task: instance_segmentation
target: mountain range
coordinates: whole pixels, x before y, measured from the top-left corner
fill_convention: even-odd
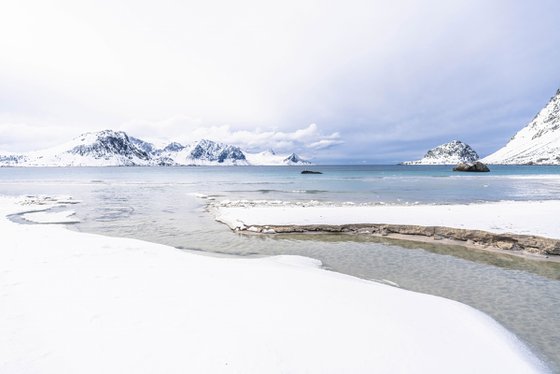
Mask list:
[[[202,140],[185,145],[175,142],[159,147],[149,142],[131,136],[121,131],[105,130],[98,132],[85,133],[69,142],[53,148],[22,154],[8,154],[0,155],[0,166],[157,166],[206,165],[306,165],[311,163],[294,153],[287,155],[280,155],[271,150],[258,153],[243,151],[239,147],[209,140]],[[560,88],[544,108],[501,149],[480,160],[484,163],[495,164],[560,165]],[[480,159],[477,152],[470,146],[457,139],[429,150],[421,160],[402,162],[407,165],[429,165],[456,164],[462,162],[471,163]]]
[[[103,130],[105,131],[85,133],[62,145],[44,150],[18,154],[0,155],[0,166],[174,166],[197,165],[305,165],[310,163],[294,153],[287,155],[278,155],[273,151],[267,151],[259,153],[251,153],[243,151],[238,147],[209,140],[202,140],[186,145],[175,142],[170,143],[161,148],[149,142],[130,136],[123,131]]]

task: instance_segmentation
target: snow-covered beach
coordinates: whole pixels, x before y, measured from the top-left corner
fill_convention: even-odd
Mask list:
[[[435,227],[460,229],[462,233],[477,230],[504,236],[513,235],[535,236],[552,239],[552,253],[556,253],[558,244],[555,240],[560,239],[560,229],[555,218],[560,209],[560,200],[548,201],[510,201],[464,204],[455,204],[435,205],[431,204],[409,205],[377,205],[357,206],[353,205],[297,204],[262,201],[255,202],[245,201],[229,201],[214,203],[213,207],[217,220],[229,226],[232,230],[255,231],[266,233],[275,233],[275,227],[293,227],[302,226],[320,229],[325,226],[360,224],[413,226],[422,227]],[[425,234],[417,232],[417,238]]]
[[[57,225],[21,225],[7,220],[6,215],[49,207],[30,200],[24,206],[21,199],[2,197],[0,201],[0,229],[2,236],[0,271],[0,372],[70,373],[175,372],[450,372],[526,373],[545,370],[532,354],[512,335],[487,316],[461,303],[383,285],[320,269],[318,261],[295,256],[284,256],[256,259],[228,259],[189,254],[171,247],[130,239],[121,239],[74,232]]]
[[[560,210],[560,199],[550,201],[513,201],[489,203],[456,204],[436,205],[431,204],[415,205],[371,205],[367,206],[310,204],[281,204],[273,202],[227,201],[217,204],[217,218],[233,229],[244,226],[259,225],[311,225],[315,224],[332,225],[371,223],[435,226],[443,226],[462,229],[481,230],[498,233],[510,233],[541,236],[560,239],[560,228],[555,218]]]

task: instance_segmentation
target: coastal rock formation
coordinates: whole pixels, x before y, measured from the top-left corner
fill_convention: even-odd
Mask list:
[[[322,174],[322,172],[318,171],[308,170],[304,170],[300,172],[302,173],[300,174]]]
[[[105,130],[100,132],[84,133],[66,144],[45,150],[19,155],[14,154],[6,155],[0,155],[0,166],[170,166],[193,165],[304,165],[311,164],[294,153],[288,156],[277,155],[272,151],[255,155],[242,151],[239,147],[204,139],[187,145],[173,142],[160,149],[153,144],[131,136],[121,131]]]
[[[428,151],[421,160],[413,161],[407,161],[402,163],[405,165],[452,165],[460,163],[471,163],[477,161],[479,157],[475,150],[467,144],[464,143],[458,140],[454,140],[448,143],[440,145]]]
[[[436,240],[447,239],[477,246],[511,251],[515,251],[543,255],[560,255],[560,240],[529,235],[491,233],[486,231],[434,226],[403,225],[391,224],[349,224],[347,225],[283,225],[251,226],[251,232],[260,233],[294,233],[317,232],[342,233],[362,235],[383,236],[399,235],[399,239],[417,240],[421,238],[431,238]]]
[[[486,165],[479,161],[472,163],[460,163],[452,169],[454,170],[452,171],[471,172],[489,172],[490,170]]]
[[[513,136],[505,146],[494,153],[484,158],[482,161],[489,164],[528,164],[526,165],[538,164],[547,165],[545,164],[560,165],[560,88],[544,108],[535,116],[531,122]]]

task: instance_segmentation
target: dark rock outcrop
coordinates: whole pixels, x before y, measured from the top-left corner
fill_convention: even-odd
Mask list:
[[[453,168],[453,171],[470,172],[489,172],[490,170],[486,165],[479,161],[472,163],[460,163]]]
[[[322,174],[322,172],[309,170],[305,170],[301,171],[301,174]]]
[[[473,230],[435,226],[402,225],[394,224],[349,224],[345,225],[286,225],[252,226],[250,232],[265,233],[301,233],[312,232],[339,233],[378,236],[404,235],[399,239],[407,239],[413,241],[417,238],[432,238],[436,240],[446,239],[473,245],[498,249],[515,252],[522,252],[543,255],[560,255],[560,240],[536,236],[504,233],[500,234],[479,230]]]

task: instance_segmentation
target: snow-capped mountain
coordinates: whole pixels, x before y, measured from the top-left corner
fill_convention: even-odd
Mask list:
[[[246,158],[250,165],[308,165],[312,163],[310,162],[301,158],[301,157],[294,153],[288,156],[284,155],[280,155],[276,154],[273,150],[268,150],[263,152],[257,153],[251,153],[245,152]]]
[[[486,163],[493,164],[560,164],[560,88],[544,108],[538,113],[530,123],[513,136],[505,146],[494,153],[481,160]]]
[[[475,150],[467,144],[458,140],[454,140],[448,143],[440,145],[428,151],[422,159],[414,161],[402,162],[406,165],[452,165],[460,163],[471,163],[477,161],[479,157]]]
[[[163,158],[167,160],[172,160],[174,164],[179,165],[249,165],[243,152],[239,147],[216,142],[204,139],[186,146],[176,142],[171,143],[161,150],[154,152],[155,159],[159,159]]]
[[[151,143],[132,137],[121,131],[105,130],[99,132],[85,133],[69,142],[56,147],[41,151],[31,152],[20,155],[0,155],[0,166],[169,166],[192,165],[282,165],[309,164],[297,155],[283,156],[277,155],[270,151],[273,157],[266,157],[264,152],[257,155],[245,153],[238,147],[208,140],[202,140],[186,145],[174,142],[160,148]]]
[[[40,151],[31,152],[21,155],[12,155],[10,159],[6,161],[0,157],[0,165],[7,166],[119,166],[148,165],[152,162],[149,154],[140,148],[130,139],[126,133],[106,130],[95,133],[86,133],[79,136],[69,142],[56,147]]]
[[[301,157],[294,153],[291,154],[283,160],[283,161],[284,164],[293,165],[308,164],[307,165],[311,164],[310,162],[303,159]]]

